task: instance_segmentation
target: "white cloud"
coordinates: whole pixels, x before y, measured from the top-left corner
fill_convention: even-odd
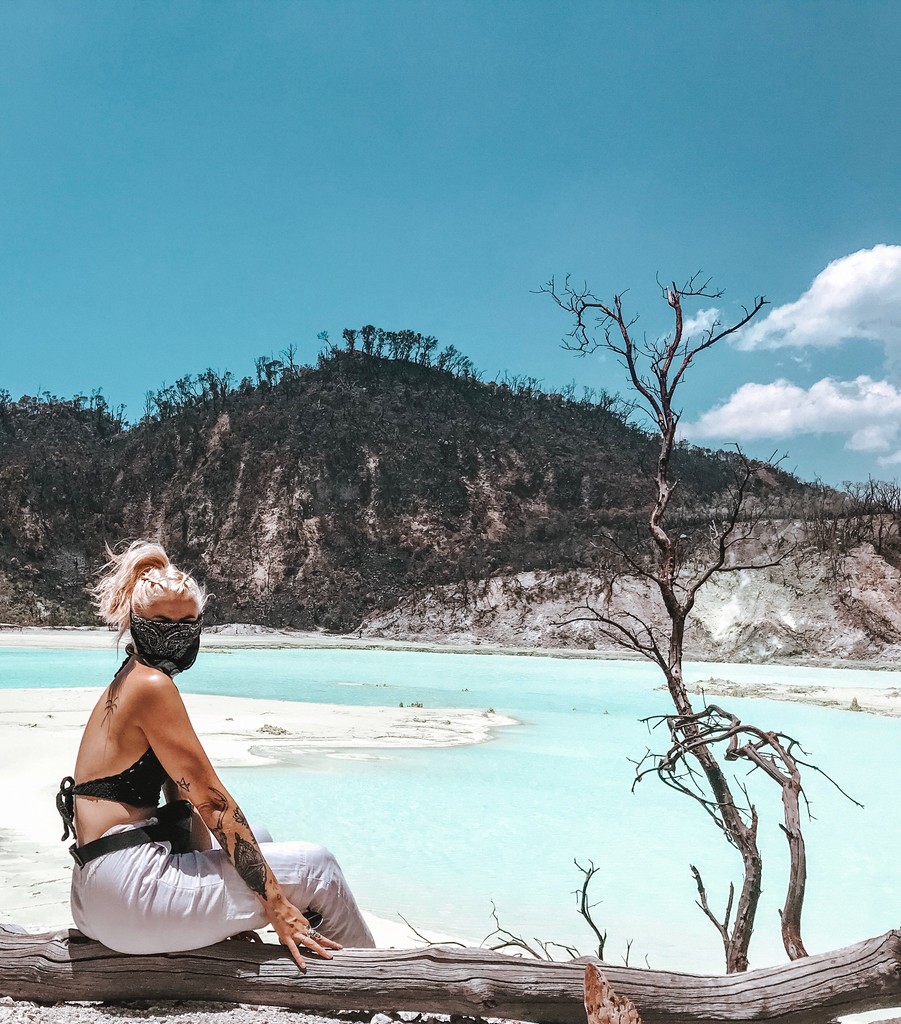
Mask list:
[[[883,452],[889,449],[895,443],[898,433],[898,425],[885,423],[887,424],[872,424],[861,428],[852,434],[844,446],[849,450],[865,452]]]
[[[736,441],[764,438],[780,439],[806,433],[834,433],[847,435],[845,447],[852,450],[873,452],[886,451],[896,443],[901,416],[901,390],[885,380],[876,381],[865,375],[849,382],[826,377],[805,390],[783,379],[770,384],[746,384],[737,389],[727,401],[702,414],[696,421],[682,425],[682,435],[691,440],[714,439]]]
[[[720,316],[720,310],[716,308],[700,310],[694,315],[688,318],[683,322],[683,336],[688,337],[694,334],[708,331],[718,319]]]
[[[901,351],[901,245],[877,245],[871,249],[861,250],[832,262],[816,277],[810,287],[797,301],[773,308],[764,319],[748,326],[736,339],[736,347],[743,349],[771,349],[789,346],[835,347],[845,340],[862,339],[882,343],[887,350]]]

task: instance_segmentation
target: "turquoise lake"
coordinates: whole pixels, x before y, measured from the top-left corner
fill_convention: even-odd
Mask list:
[[[582,880],[572,861],[600,866],[592,888],[596,920],[608,933],[606,957],[618,961],[632,940],[631,964],[685,970],[722,971],[720,938],[697,907],[689,864],[700,867],[714,909],[725,906],[729,877],[737,878],[737,858],[698,806],[649,777],[632,791],[635,759],[665,747],[665,737],[649,731],[638,719],[669,710],[657,670],[641,662],[381,651],[292,649],[207,652],[178,682],[182,691],[351,705],[394,705],[419,701],[427,707],[494,708],[523,724],[498,730],[491,742],[467,747],[297,753],[294,764],[222,771],[222,777],[252,819],[269,825],[276,837],[322,841],[337,854],[364,908],[386,918],[402,915],[417,926],[477,941],[492,930],[492,900],[504,927],[525,936],[574,944],[584,953],[592,952],[592,935],[577,914],[574,892]],[[808,771],[805,783],[814,819],[806,823],[809,872],[803,934],[810,953],[840,947],[901,925],[897,856],[900,847],[901,720],[763,700],[718,699],[749,722],[786,732],[800,740],[811,759],[865,805],[863,810],[845,800],[825,778]],[[765,859],[764,893],[751,952],[752,967],[783,961],[778,916],[787,864],[779,822],[780,794],[776,785],[754,774],[747,781],[761,813],[760,837]],[[0,687],[104,686],[120,661],[114,652],[0,649]],[[799,685],[901,687],[901,673],[740,665],[689,665],[688,681],[717,677]]]

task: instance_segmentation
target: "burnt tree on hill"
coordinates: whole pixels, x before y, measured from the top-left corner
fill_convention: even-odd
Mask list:
[[[675,283],[661,289],[674,319],[672,332],[655,340],[637,340],[619,294],[610,302],[599,301],[589,290],[573,288],[568,277],[560,289],[553,279],[542,289],[574,319],[565,347],[584,355],[604,348],[613,353],[624,368],[637,409],[647,416],[657,448],[655,465],[648,472],[651,494],[646,535],[631,543],[611,534],[603,539],[609,555],[605,584],[606,601],[586,604],[567,621],[592,621],[605,638],[654,662],[662,671],[676,713],[646,721],[669,730],[670,747],[662,756],[649,753],[638,763],[636,783],[653,771],[670,787],[697,800],[742,858],[742,879],[737,898],[732,883],[721,918],[711,909],[700,871],[692,866],[700,907],[722,938],[727,972],[747,971],[749,946],[761,894],[762,862],[758,839],[758,812],[744,784],[728,778],[720,761],[743,761],[778,784],[782,792],[784,832],[789,846],[790,870],[781,920],[782,941],[790,960],[806,956],[800,930],[806,879],[806,854],[801,825],[801,749],[792,737],[747,724],[714,704],[695,711],[683,677],[683,650],[687,625],[702,587],[719,574],[778,566],[789,553],[778,539],[761,539],[760,523],[774,514],[765,492],[764,467],[747,459],[739,449],[732,461],[733,482],[711,507],[681,501],[674,462],[679,453],[677,393],[696,357],[744,327],[766,304],[761,296],[735,322],[725,326],[718,318],[698,336],[685,331],[683,301],[721,296],[695,277],[679,288]],[[663,602],[662,626],[614,604],[613,596],[623,576],[644,580]]]

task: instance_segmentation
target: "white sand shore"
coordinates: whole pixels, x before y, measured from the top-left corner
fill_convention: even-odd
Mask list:
[[[448,653],[501,654],[571,658],[626,659],[638,657],[614,648],[596,651],[576,650],[569,648],[502,646],[474,639],[469,643],[448,644],[426,641],[412,641],[367,637],[356,634],[333,634],[321,632],[271,628],[247,624],[232,624],[220,627],[205,628],[202,641],[203,649],[208,651],[262,648],[274,649],[287,648],[413,651],[431,651]],[[114,645],[115,634],[108,629],[97,627],[54,627],[22,626],[0,623],[0,648],[108,650]]]
[[[72,772],[83,726],[100,693],[99,688],[72,689],[24,689],[0,691],[0,790],[3,794],[3,828],[0,832],[0,922],[14,923],[35,931],[69,927],[68,889],[71,868],[65,846],[59,841],[61,826],[53,803],[59,779]],[[254,766],[279,761],[297,762],[306,757],[340,757],[365,748],[461,745],[489,740],[495,727],[516,724],[514,720],[497,714],[472,710],[341,706],[188,694],[183,699],[213,763],[220,767]],[[370,919],[379,945],[409,946],[419,944],[403,924]]]
[[[807,685],[803,686],[786,683],[743,683],[721,678],[711,678],[692,685],[690,692],[708,697],[753,698],[797,703],[889,717],[901,717],[901,687],[850,687]]]

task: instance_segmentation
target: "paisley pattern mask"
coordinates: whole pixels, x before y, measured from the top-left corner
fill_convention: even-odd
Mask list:
[[[198,653],[202,626],[202,616],[191,622],[164,622],[145,618],[132,611],[130,617],[130,631],[135,651],[142,659],[172,676],[192,667]]]

